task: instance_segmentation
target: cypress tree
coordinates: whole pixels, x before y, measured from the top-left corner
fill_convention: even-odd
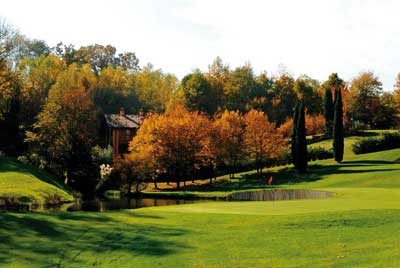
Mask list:
[[[325,111],[324,115],[325,119],[325,126],[326,134],[329,136],[333,135],[332,134],[332,125],[334,117],[334,105],[332,96],[332,92],[331,87],[328,86],[325,90]]]
[[[299,105],[296,103],[294,110],[293,122],[293,126],[291,144],[291,154],[294,166],[297,168],[298,167],[297,162],[298,164],[296,153],[296,132],[298,117],[298,111]]]
[[[304,173],[307,171],[307,163],[308,159],[307,154],[306,130],[305,123],[305,112],[304,101],[301,101],[301,102],[298,109],[298,118],[296,126],[295,149],[297,168],[299,172]]]
[[[341,162],[343,160],[344,150],[344,142],[343,121],[343,109],[342,96],[340,88],[339,87],[336,91],[335,96],[334,118],[333,135],[333,142],[334,158],[337,162]]]

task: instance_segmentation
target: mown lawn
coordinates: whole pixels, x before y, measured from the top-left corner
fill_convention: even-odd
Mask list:
[[[327,199],[267,202],[210,202],[176,206],[156,207],[127,211],[100,213],[8,213],[0,213],[0,267],[275,267],[311,267],[400,268],[400,166],[397,162],[400,155],[400,149],[356,156],[351,154],[347,155],[343,164],[337,164],[329,159],[312,163],[308,176],[299,176],[288,168],[278,168],[271,170],[278,187],[322,189],[338,193],[335,197]],[[233,190],[265,187],[265,182],[248,173],[237,180],[214,190],[220,194]]]
[[[72,200],[73,197],[63,184],[47,173],[42,170],[23,164],[15,159],[6,157],[0,157],[0,198],[16,198],[24,201],[28,201],[38,203],[43,203],[50,198],[54,198],[55,195],[65,201]]]

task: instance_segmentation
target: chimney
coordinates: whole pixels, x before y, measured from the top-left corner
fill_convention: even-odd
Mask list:
[[[125,111],[124,107],[121,107],[120,110],[120,116],[125,116]]]

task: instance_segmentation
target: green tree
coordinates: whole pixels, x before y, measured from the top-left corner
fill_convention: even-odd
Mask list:
[[[298,99],[296,93],[294,89],[294,79],[290,74],[286,73],[282,73],[279,77],[275,78],[272,87],[270,96],[271,102],[270,108],[266,112],[271,121],[275,122],[279,125],[283,123],[287,117],[291,117],[293,113],[293,109]]]
[[[185,106],[190,110],[195,110],[204,112],[210,115],[214,114],[216,110],[216,103],[212,93],[211,86],[205,75],[198,70],[192,73],[185,76],[182,80],[181,85],[181,89],[183,93],[185,101]]]
[[[299,103],[297,103],[294,109],[293,122],[293,126],[291,138],[291,153],[293,165],[296,167],[294,168],[298,168],[298,164],[296,148],[297,144],[296,142],[297,136],[297,124],[299,116]]]
[[[256,86],[254,74],[251,65],[248,64],[241,67],[236,68],[233,72],[230,73],[229,78],[226,83],[224,88],[225,100],[225,109],[232,111],[233,110],[238,110],[244,113],[247,109],[246,106],[250,99],[251,94],[255,87]]]
[[[132,75],[134,83],[134,87],[139,103],[140,109],[144,111],[165,112],[170,101],[174,98],[174,94],[177,90],[178,86],[178,80],[175,76],[171,74],[163,73],[162,70],[158,69],[155,70],[153,66],[149,64],[140,71],[133,74]]]
[[[307,153],[306,130],[305,125],[305,108],[304,103],[302,100],[299,105],[298,118],[296,124],[295,149],[297,168],[299,172],[304,173],[307,171],[307,164],[308,160]]]
[[[328,80],[323,83],[323,87],[325,90],[325,103],[324,112],[326,128],[326,132],[330,137],[332,134],[333,129],[334,111],[334,104],[333,99],[332,92],[336,92],[337,89],[342,89],[345,85],[344,81],[336,74],[338,73],[333,73],[329,76]]]
[[[399,118],[399,114],[397,112],[397,104],[393,93],[385,92],[380,96],[379,101],[379,109],[376,110],[378,111],[374,114],[374,118],[373,120],[375,129],[389,129],[393,128],[398,125]]]
[[[378,113],[379,105],[379,97],[382,91],[382,84],[377,77],[371,72],[361,72],[352,82],[350,88],[350,93],[352,96],[352,101],[350,105],[350,120],[356,123],[366,126],[373,127],[374,122],[374,114]]]
[[[333,144],[334,158],[337,162],[341,162],[343,160],[344,150],[344,141],[343,120],[343,110],[342,95],[340,87],[339,89],[336,89],[335,98],[334,116],[333,129]]]

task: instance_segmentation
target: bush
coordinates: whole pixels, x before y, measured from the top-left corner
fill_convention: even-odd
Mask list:
[[[22,155],[18,157],[17,160],[22,163],[26,165],[30,164],[29,159],[24,155]]]
[[[321,147],[312,147],[314,148],[309,148],[307,153],[308,159],[308,161],[312,161],[329,159],[333,158],[333,151],[331,150],[326,150],[325,148]]]
[[[383,138],[370,138],[361,140],[353,144],[352,149],[355,154],[362,154],[387,150],[393,149],[400,148],[400,133],[388,133],[383,135]]]

